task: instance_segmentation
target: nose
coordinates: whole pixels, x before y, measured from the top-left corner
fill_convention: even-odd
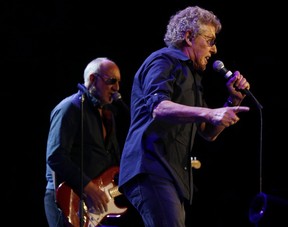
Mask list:
[[[217,52],[217,48],[215,44],[211,47],[211,52],[214,54],[218,53]]]
[[[119,91],[120,87],[119,81],[117,81],[114,85],[113,83],[112,89],[115,91]]]

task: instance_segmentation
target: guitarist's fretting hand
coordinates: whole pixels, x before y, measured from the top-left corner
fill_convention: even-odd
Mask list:
[[[91,181],[86,185],[85,189],[84,187],[84,192],[86,196],[85,200],[85,204],[86,204],[88,208],[94,207],[95,210],[99,212],[103,213],[108,211],[108,206],[107,204],[109,201],[110,200],[105,192],[99,188],[99,186]]]

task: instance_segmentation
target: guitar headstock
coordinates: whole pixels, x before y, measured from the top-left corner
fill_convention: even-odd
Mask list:
[[[191,164],[192,168],[199,169],[201,166],[201,162],[200,161],[195,158],[197,157],[191,157]]]

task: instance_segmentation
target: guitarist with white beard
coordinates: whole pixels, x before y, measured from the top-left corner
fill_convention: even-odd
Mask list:
[[[119,91],[121,77],[119,67],[110,59],[104,57],[92,60],[86,67],[83,74],[84,84],[78,84],[79,91],[62,100],[52,111],[50,117],[50,127],[47,141],[46,158],[46,175],[47,183],[44,201],[46,217],[50,227],[76,226],[100,226],[105,222],[107,214],[121,214],[127,211],[127,207],[122,207],[118,208],[114,202],[114,196],[120,195],[117,189],[117,183],[114,178],[118,175],[118,171],[120,156],[120,150],[116,130],[115,113],[113,107],[113,95]]]

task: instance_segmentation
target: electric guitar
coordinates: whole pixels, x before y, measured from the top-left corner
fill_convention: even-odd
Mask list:
[[[114,202],[114,198],[122,194],[119,192],[118,187],[114,181],[115,175],[119,173],[119,166],[115,166],[110,168],[103,173],[98,177],[92,180],[93,182],[106,192],[107,196],[111,199],[108,203],[108,211],[103,213],[98,212],[93,208],[88,208],[84,202],[82,203],[83,209],[83,227],[95,227],[99,226],[104,218],[113,217],[123,214],[127,209],[127,207],[120,208],[116,206]],[[81,205],[79,196],[64,182],[57,187],[56,193],[56,200],[59,207],[63,212],[69,227],[80,227],[80,214],[79,210]],[[195,159],[191,159],[191,166],[196,169],[200,169],[201,165],[200,161]]]
[[[101,213],[92,208],[88,208],[84,202],[82,203],[83,209],[83,227],[95,227],[100,225],[104,218],[120,216],[127,210],[127,207],[117,207],[114,202],[114,198],[122,194],[118,191],[118,187],[114,181],[115,175],[119,173],[119,166],[115,166],[108,169],[98,177],[92,180],[100,188],[105,191],[110,200],[107,205],[108,205],[108,212]],[[57,187],[56,193],[56,200],[59,207],[63,212],[69,227],[80,227],[80,214],[79,210],[81,209],[80,199],[78,195],[64,182]]]

